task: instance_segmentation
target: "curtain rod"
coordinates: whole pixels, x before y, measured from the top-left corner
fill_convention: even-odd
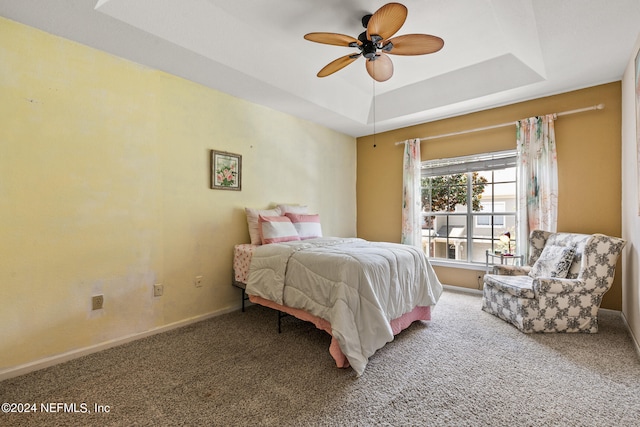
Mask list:
[[[504,127],[513,125],[517,124],[517,120],[513,122],[510,122],[467,130],[438,135],[421,138],[420,139],[421,142],[433,139],[436,139],[465,134],[470,133]],[[583,108],[556,113],[556,116],[561,116],[595,110],[602,110],[606,106],[602,103],[592,106]],[[399,145],[404,143],[404,141],[396,142],[395,145]]]

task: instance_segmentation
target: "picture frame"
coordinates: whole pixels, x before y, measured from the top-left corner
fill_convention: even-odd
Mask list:
[[[242,156],[238,154],[215,150],[211,150],[211,189],[216,189],[241,191],[242,171]]]

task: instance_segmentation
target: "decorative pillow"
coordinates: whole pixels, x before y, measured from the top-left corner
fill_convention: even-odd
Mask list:
[[[307,239],[322,237],[322,233],[319,214],[306,214],[284,213],[290,219],[299,235],[302,240]]]
[[[267,216],[259,215],[258,220],[260,233],[262,244],[274,243],[301,240],[294,226],[288,217],[284,216]]]
[[[248,226],[251,242],[251,244],[257,245],[261,245],[261,240],[259,228],[258,223],[258,219],[259,215],[270,216],[278,216],[282,214],[280,208],[260,210],[256,209],[249,208],[245,208],[247,219]]]
[[[307,214],[308,212],[308,207],[304,205],[295,205],[283,204],[279,204],[277,209],[280,209],[280,215],[285,215],[286,213],[303,214]]]
[[[537,261],[534,264],[529,274],[532,277],[546,277],[565,278],[571,266],[575,253],[575,249],[571,247],[558,246],[550,245],[546,245]]]

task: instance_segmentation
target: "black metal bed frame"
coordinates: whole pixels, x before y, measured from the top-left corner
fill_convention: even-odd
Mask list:
[[[241,290],[241,311],[244,312],[245,310],[245,301],[247,301],[250,299],[246,293],[246,284],[235,280],[233,280],[231,284]],[[281,333],[281,320],[285,317],[290,315],[279,310],[277,310],[278,316],[277,321],[278,333]]]

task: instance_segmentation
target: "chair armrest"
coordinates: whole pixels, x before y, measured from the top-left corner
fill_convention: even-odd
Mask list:
[[[527,275],[531,269],[531,266],[525,266],[503,265],[493,265],[493,274],[506,275],[514,276],[521,275]]]
[[[542,294],[560,294],[558,295],[576,293],[590,293],[594,291],[593,289],[588,289],[584,280],[575,279],[557,278],[538,277],[533,279],[533,289],[536,296]]]

